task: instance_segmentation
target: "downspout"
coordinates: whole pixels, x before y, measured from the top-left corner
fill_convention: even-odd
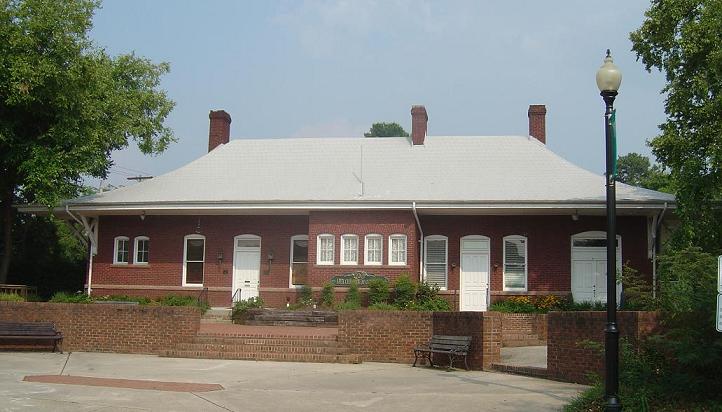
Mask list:
[[[420,250],[419,257],[419,282],[423,282],[423,273],[424,273],[423,269],[424,247],[423,243],[424,239],[424,235],[417,212],[416,208],[416,204],[415,200],[412,204],[412,211],[414,216],[420,233],[419,250]]]
[[[657,252],[658,246],[659,232],[661,227],[661,223],[668,206],[666,201],[662,210],[657,217],[655,226],[653,232],[653,249],[652,253],[653,265],[653,288],[652,293],[653,295],[653,299],[656,299],[657,281]]]
[[[87,295],[90,296],[92,289],[92,278],[93,256],[93,243],[94,242],[90,241],[88,250],[89,250],[88,276],[87,289]],[[85,228],[87,226],[83,222],[76,217],[69,209],[68,203],[65,206],[66,213],[68,213],[74,220],[80,224]],[[86,229],[86,234],[89,238],[93,235],[88,233]]]

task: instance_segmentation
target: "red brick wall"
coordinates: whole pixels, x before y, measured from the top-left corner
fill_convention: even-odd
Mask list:
[[[387,277],[392,282],[403,272],[408,273],[412,280],[418,281],[418,235],[415,220],[411,212],[397,211],[350,211],[348,212],[311,212],[309,219],[309,271],[312,285],[320,286],[334,276],[348,272],[360,270]],[[383,236],[383,266],[363,266],[363,260],[365,252],[364,237],[368,234],[379,234]],[[389,256],[388,257],[389,237],[393,234],[405,234],[407,238],[407,266],[388,266]],[[359,241],[359,248],[358,253],[360,266],[340,265],[341,253],[341,238],[342,234],[357,234]],[[335,250],[334,265],[316,265],[317,239],[318,234],[333,234],[335,238]]]
[[[274,306],[284,306],[287,297],[294,301],[296,291],[289,288],[290,237],[300,234],[309,234],[309,279],[312,287],[320,287],[332,277],[343,273],[360,270],[388,277],[392,282],[403,272],[409,273],[413,280],[418,280],[419,258],[418,230],[412,213],[407,211],[318,211],[306,216],[147,216],[142,220],[136,216],[105,216],[100,219],[98,253],[93,262],[93,288],[96,295],[119,294],[144,294],[153,296],[169,294],[198,294],[198,287],[182,287],[183,251],[183,237],[198,232],[206,237],[206,255],[204,287],[208,287],[211,306],[229,306],[232,293],[233,237],[242,234],[261,235],[261,296]],[[568,216],[420,216],[426,235],[446,235],[449,239],[449,291],[442,296],[458,307],[460,237],[480,233],[491,238],[491,284],[493,301],[511,293],[502,291],[503,236],[517,234],[528,236],[529,294],[552,293],[564,294],[570,291],[571,255],[570,238],[572,234],[605,228],[604,218],[583,216],[575,222]],[[646,222],[644,217],[619,216],[618,221],[619,233],[622,237],[623,260],[644,273],[651,274],[651,263],[646,256]],[[365,234],[375,233],[383,235],[383,266],[355,266],[339,265],[341,252],[340,235],[349,233],[359,235],[359,262],[363,263]],[[115,236],[128,236],[131,241],[131,263],[135,236],[150,237],[150,265],[112,265]],[[331,266],[316,266],[316,235],[329,232],[335,236],[335,264]],[[397,233],[407,234],[407,266],[388,266],[388,236]],[[271,251],[275,257],[270,266],[266,258]],[[220,251],[225,259],[220,264],[217,260]],[[148,289],[148,293],[141,292],[143,287]]]
[[[365,311],[344,311],[339,314],[338,339],[340,343],[350,348],[352,352],[361,354],[366,361],[405,363],[414,363],[413,347],[427,344],[433,334],[473,336],[471,351],[468,360],[471,369],[489,369],[491,363],[500,361],[501,335],[501,326],[498,315],[494,313],[468,312],[421,312],[399,311]],[[439,359],[440,364],[445,365],[448,359]],[[456,366],[464,366],[460,362]]]
[[[448,237],[449,289],[454,290],[459,288],[460,246],[461,237],[469,235],[483,235],[490,238],[490,253],[491,285],[492,295],[503,294],[503,237],[510,235],[522,235],[528,238],[528,291],[569,292],[571,287],[571,236],[577,233],[596,230],[606,231],[606,221],[604,217],[581,216],[576,222],[568,216],[420,216],[425,236],[443,235]],[[637,216],[618,216],[618,233],[622,238],[622,260],[641,272],[651,276],[651,262],[647,257],[646,218]]]
[[[380,311],[341,311],[338,317],[338,342],[350,348],[352,352],[361,354],[366,361],[405,363],[410,363],[414,362],[413,347],[429,343],[433,330],[432,312]]]
[[[604,364],[603,353],[595,349],[587,348],[583,345],[583,341],[592,341],[604,345],[604,330],[606,323],[606,312],[552,312],[547,315],[548,328],[547,368],[549,378],[559,380],[578,383],[589,383],[587,376],[590,372],[603,375],[604,371]],[[633,345],[659,330],[658,314],[654,312],[631,312],[623,311],[618,313],[618,326],[621,338],[627,338]]]
[[[58,330],[63,333],[62,350],[69,351],[109,352],[154,354],[179,342],[191,341],[200,327],[200,313],[198,309],[189,307],[161,307],[109,304],[81,304],[0,302],[0,321],[27,322],[53,322]]]
[[[529,346],[542,344],[546,344],[547,338],[547,314],[517,313],[500,313],[502,328],[502,346]]]
[[[491,369],[491,363],[498,363],[501,359],[501,321],[498,313],[492,312],[433,312],[433,333],[439,335],[466,336],[472,336],[472,341],[468,358],[469,369],[480,370],[486,370]],[[441,356],[439,362],[448,362],[447,357]]]

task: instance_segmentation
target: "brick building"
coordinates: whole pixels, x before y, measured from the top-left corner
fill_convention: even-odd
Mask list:
[[[55,214],[83,223],[90,238],[91,255],[86,286],[96,295],[119,294],[140,295],[197,294],[206,289],[213,306],[228,306],[234,300],[260,295],[269,305],[278,306],[295,301],[299,286],[306,284],[318,291],[331,277],[361,271],[393,280],[402,274],[441,286],[442,294],[461,310],[485,310],[490,302],[512,295],[571,294],[577,300],[605,300],[605,203],[604,178],[561,159],[546,147],[545,106],[531,105],[528,112],[530,136],[427,136],[427,110],[422,106],[412,107],[412,137],[356,138],[229,139],[231,116],[223,111],[210,111],[209,153],[170,173],[127,187],[66,202]],[[675,199],[670,195],[621,184],[617,188],[618,226],[618,259],[651,276],[659,218]]]

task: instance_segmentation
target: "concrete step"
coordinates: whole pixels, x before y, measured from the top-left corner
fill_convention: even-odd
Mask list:
[[[187,350],[177,350],[174,349],[161,351],[160,356],[165,357],[208,359],[247,360],[268,361],[305,362],[328,363],[357,364],[362,362],[361,356],[357,354],[318,354],[296,353],[258,352],[245,351],[241,352],[207,351]]]
[[[246,325],[257,326],[290,326],[313,327],[327,327],[334,328],[338,326],[337,323],[331,323],[311,321],[295,320],[247,320],[243,323]]]
[[[518,347],[539,346],[546,346],[548,341],[542,340],[537,339],[535,340],[521,340],[503,341],[503,347]]]
[[[175,345],[174,350],[185,351],[190,351],[231,352],[235,353],[246,352],[261,352],[319,354],[349,354],[349,349],[337,346],[310,346],[306,345],[302,346],[255,344],[230,344],[208,343],[183,343]]]
[[[199,344],[243,345],[291,346],[308,346],[335,347],[339,345],[335,337],[326,339],[312,339],[281,337],[274,338],[260,337],[229,337],[207,336],[197,336],[192,343]]]
[[[231,320],[232,310],[223,308],[211,308],[202,315],[201,317],[202,321],[204,319],[210,320],[211,319],[227,320]]]

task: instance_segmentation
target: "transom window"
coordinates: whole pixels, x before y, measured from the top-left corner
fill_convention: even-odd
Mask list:
[[[189,235],[184,237],[184,255],[183,278],[183,285],[190,285],[197,286],[203,284],[204,272],[205,242],[205,237],[201,235]]]
[[[129,238],[124,236],[119,236],[114,239],[114,251],[113,264],[128,264],[129,262],[130,251],[129,244]]]
[[[358,236],[356,235],[347,234],[341,236],[341,249],[342,247],[341,264],[344,265],[358,265]]]
[[[308,236],[304,235],[296,235],[291,238],[291,286],[299,286],[307,284],[308,262]]]
[[[426,236],[424,244],[424,267],[425,279],[429,284],[438,286],[442,289],[447,289],[448,245],[448,239],[444,236]]]
[[[149,264],[149,238],[145,236],[140,236],[135,238],[135,247],[134,264]]]
[[[527,237],[515,235],[513,236],[507,236],[503,238],[504,248],[504,266],[503,270],[504,286],[504,290],[514,290],[525,291],[527,288]]]
[[[406,235],[400,234],[394,234],[389,237],[389,265],[406,265],[407,259],[407,239]]]
[[[383,246],[383,237],[378,234],[370,234],[365,236],[365,265],[381,265],[383,258],[382,254]]]
[[[335,240],[333,235],[327,234],[322,234],[317,236],[317,265],[334,265],[334,244]]]
[[[261,239],[256,237],[252,238],[248,235],[244,235],[244,236],[248,236],[250,237],[241,237],[236,239],[236,247],[239,248],[260,248],[260,245]]]

